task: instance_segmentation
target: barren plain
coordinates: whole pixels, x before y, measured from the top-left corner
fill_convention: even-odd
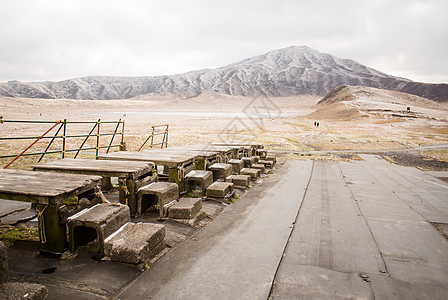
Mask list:
[[[152,125],[169,124],[169,136],[168,145],[197,144],[205,144],[211,142],[253,141],[263,143],[268,149],[278,150],[291,158],[338,158],[333,153],[350,153],[366,151],[409,150],[415,149],[430,150],[434,147],[437,149],[448,144],[448,104],[438,103],[408,94],[363,87],[346,87],[318,104],[322,97],[308,95],[271,98],[256,98],[204,93],[194,98],[182,98],[171,95],[161,96],[147,95],[125,100],[91,100],[0,98],[2,109],[1,114],[4,120],[42,120],[95,121],[99,119],[107,121],[125,120],[125,140],[128,150],[137,150],[150,133]],[[1,136],[18,136],[39,135],[49,128],[48,124],[36,124],[2,123]],[[0,153],[17,153],[31,141],[14,143],[0,142]],[[40,142],[28,151],[36,151],[43,148],[46,144]],[[75,131],[84,132],[90,128],[78,126]],[[447,155],[443,151],[434,155]]]

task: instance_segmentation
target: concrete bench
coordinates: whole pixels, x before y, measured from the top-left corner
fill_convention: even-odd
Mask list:
[[[72,253],[79,247],[96,240],[99,244],[99,252],[100,256],[104,256],[104,240],[126,223],[130,221],[130,210],[128,206],[119,204],[110,204],[102,203],[87,209],[85,209],[67,219],[69,230],[69,248]]]
[[[136,216],[140,216],[149,208],[153,206],[158,206],[159,214],[160,217],[167,217],[167,209],[170,203],[179,199],[179,188],[177,184],[169,182],[154,182],[139,189],[137,196],[137,209]]]
[[[263,164],[266,168],[272,169],[274,165],[274,162],[269,160],[261,160],[257,163],[259,164]]]
[[[261,171],[260,169],[250,168],[243,168],[240,172],[241,175],[249,175],[251,176],[251,180],[255,181],[256,180],[260,177],[261,173]]]
[[[207,188],[206,193],[206,197],[209,199],[216,200],[221,202],[228,203],[230,198],[233,194],[233,188],[234,184],[229,182],[215,182]]]
[[[244,167],[248,167],[250,168],[255,162],[255,158],[253,157],[243,157],[242,159],[244,163]]]
[[[223,163],[215,163],[209,167],[209,170],[213,172],[213,177],[214,181],[219,181],[217,180],[225,181],[226,178],[232,174],[232,166],[231,164]]]
[[[229,175],[231,176],[227,177],[226,181],[229,182],[233,183],[235,187],[246,188],[248,188],[250,183],[251,177],[250,175]]]
[[[266,158],[267,154],[267,153],[266,149],[257,149],[256,152],[257,156],[258,156],[262,159]]]
[[[260,174],[265,174],[266,168],[264,164],[258,163],[257,164],[253,164],[252,167],[254,169],[258,169],[260,170]]]
[[[9,273],[9,267],[7,257],[7,247],[0,240],[0,299],[34,299],[38,300],[47,298],[48,293],[48,289],[44,286],[39,284],[19,282],[9,282],[10,278]],[[26,297],[23,295],[27,295]]]
[[[232,165],[232,169],[234,174],[239,174],[240,171],[243,167],[244,169],[244,161],[240,159],[232,159],[228,161],[229,162],[227,163]]]
[[[265,160],[272,161],[275,166],[276,160],[276,156],[274,155],[267,155],[265,159]]]
[[[193,227],[198,225],[200,221],[206,217],[206,213],[202,209],[202,198],[181,198],[177,203],[169,208],[168,213],[169,218]]]
[[[213,183],[213,174],[211,171],[199,170],[193,170],[188,173],[185,177],[186,192],[192,194],[196,196],[203,196],[205,193],[207,187]]]
[[[147,223],[136,223],[128,222],[107,238],[104,244],[104,254],[112,260],[125,263],[137,264],[151,260],[166,247],[165,240],[165,230],[163,225]]]

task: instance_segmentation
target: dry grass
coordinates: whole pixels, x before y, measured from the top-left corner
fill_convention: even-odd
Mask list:
[[[433,150],[429,151],[425,151],[421,152],[421,155],[433,159],[440,161],[448,162],[448,150]]]

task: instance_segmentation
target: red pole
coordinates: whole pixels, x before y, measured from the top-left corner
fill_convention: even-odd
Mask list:
[[[43,137],[48,133],[61,122],[59,121],[57,121],[54,125],[43,134],[40,136],[30,145],[19,154],[9,163],[4,167],[2,168],[5,169],[8,167],[16,160],[28,150],[35,144]]]

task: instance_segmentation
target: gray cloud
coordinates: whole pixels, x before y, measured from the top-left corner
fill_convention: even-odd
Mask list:
[[[384,72],[418,81],[435,82],[448,82],[448,40],[446,36],[448,21],[444,14],[448,9],[448,2],[441,0],[426,1],[422,0],[361,1],[349,0],[338,1],[324,0],[307,1],[287,0],[280,1],[272,0],[183,1],[179,0],[151,1],[129,0],[90,1],[84,0],[61,1],[51,0],[32,1],[18,0],[12,1],[0,0],[2,4],[0,34],[0,81],[14,80],[31,81],[55,80],[92,75],[119,75],[136,76],[174,74],[197,69],[218,67],[275,49],[295,45],[307,45],[317,50],[343,58],[349,58]]]

